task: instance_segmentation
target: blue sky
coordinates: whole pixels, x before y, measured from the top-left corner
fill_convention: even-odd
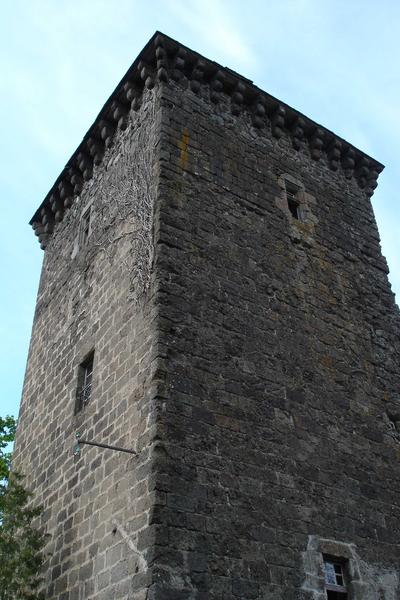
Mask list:
[[[398,106],[400,94],[399,43],[400,3],[396,0],[233,0],[117,0],[14,0],[3,3],[0,27],[0,87],[2,130],[0,182],[2,195],[0,258],[2,289],[0,297],[0,341],[1,413],[17,414],[21,391],[42,257],[42,253],[28,221],[119,80],[155,30],[160,30],[210,58],[243,74],[259,86],[327,127],[386,165],[372,200],[381,235],[383,251],[388,260],[392,286],[400,298],[400,265],[398,259],[400,231],[399,173],[400,169],[400,125]]]

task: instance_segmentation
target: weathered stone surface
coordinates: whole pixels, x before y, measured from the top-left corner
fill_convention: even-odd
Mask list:
[[[27,481],[34,487],[36,500],[44,505],[44,521],[50,535],[46,582],[47,598],[113,598],[118,599],[130,597],[134,574],[136,598],[148,585],[149,572],[144,553],[153,540],[148,532],[149,514],[156,492],[148,489],[147,481],[152,471],[152,449],[154,442],[154,417],[156,346],[156,307],[153,297],[155,281],[150,279],[153,247],[154,208],[157,188],[158,98],[154,91],[146,93],[139,112],[131,114],[128,128],[121,132],[106,152],[101,167],[95,167],[92,179],[84,185],[78,200],[56,228],[45,253],[21,410],[16,449],[16,465],[27,474]],[[92,399],[81,412],[74,415],[78,365],[94,347],[94,371]],[[75,430],[85,438],[136,449],[138,457],[83,446],[80,458],[73,455]],[[84,246],[80,237],[80,219],[90,204],[92,213],[92,232]]]
[[[399,313],[391,293],[368,192],[379,174],[358,158],[355,177],[356,151],[299,118],[286,126],[287,111],[271,107],[263,95],[244,107],[249,85],[245,79],[230,85],[231,72],[222,73],[200,57],[192,64],[187,50],[173,54],[167,42],[157,39],[155,64],[147,57],[139,71],[146,87],[112,140],[74,202],[47,240],[18,432],[16,464],[26,473],[45,509],[44,520],[51,535],[46,587],[47,598],[112,599],[324,599],[323,554],[347,560],[351,598],[395,599],[399,593],[400,439]],[[95,351],[93,398],[81,413],[74,415],[77,367],[93,347]],[[136,448],[138,458],[85,447],[79,459],[71,454],[75,429],[96,440]],[[93,223],[88,243],[83,248],[79,232],[82,215],[92,201]],[[288,207],[285,181],[297,186],[301,219],[294,219]],[[154,64],[162,74],[153,78]]]

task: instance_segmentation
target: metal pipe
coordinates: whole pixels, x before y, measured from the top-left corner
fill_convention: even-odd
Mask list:
[[[117,451],[124,452],[132,454],[137,455],[137,452],[133,450],[119,447],[117,446],[111,446],[111,445],[94,442],[78,438],[77,443],[78,445],[83,444],[109,449]]]

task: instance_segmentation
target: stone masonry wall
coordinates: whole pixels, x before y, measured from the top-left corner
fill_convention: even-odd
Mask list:
[[[156,350],[156,310],[152,275],[154,218],[154,204],[157,188],[158,97],[154,90],[144,92],[141,108],[130,114],[128,128],[118,133],[103,160],[62,222],[58,224],[45,253],[19,421],[14,467],[26,474],[26,484],[34,490],[35,501],[44,506],[43,522],[49,535],[44,588],[48,599],[71,600],[145,598],[151,575],[146,559],[146,551],[151,544],[153,529],[149,524],[153,492],[152,460],[155,425],[154,411]],[[94,348],[93,387],[91,401],[74,416],[78,366]],[[87,439],[135,449],[137,456],[84,446],[80,456],[73,455],[75,431]],[[91,203],[91,236],[86,245],[82,241],[82,217]]]
[[[394,600],[400,594],[399,547],[400,488],[399,313],[391,293],[371,205],[362,185],[337,166],[338,143],[329,154],[317,150],[322,140],[311,132],[310,145],[296,135],[296,151],[286,129],[263,117],[264,105],[255,104],[255,115],[232,106],[221,79],[203,82],[204,63],[181,49],[169,59],[162,39],[154,38],[155,56],[146,51],[119,98],[133,97],[128,123],[118,117],[118,133],[105,139],[108,149],[77,200],[74,195],[56,223],[60,196],[50,194],[33,219],[34,229],[46,248],[21,409],[15,463],[44,507],[43,521],[50,535],[45,585],[46,598],[58,600],[320,600],[324,599],[323,554],[347,560],[350,600]],[[94,348],[93,397],[80,413],[74,414],[78,367]],[[78,430],[85,438],[136,449],[138,457],[84,446],[80,456],[73,455],[74,433]],[[294,219],[287,205],[286,185],[298,186],[301,220]],[[85,245],[83,223],[91,205],[91,233]],[[54,187],[62,192],[74,182],[70,172]],[[68,172],[82,162],[90,171],[91,160],[76,155]],[[379,171],[375,166],[366,184],[371,194]],[[128,109],[117,100],[112,115]],[[280,140],[271,136],[270,126],[280,130]],[[173,60],[172,82],[167,73],[168,60]],[[87,139],[81,153],[91,150]]]
[[[331,169],[323,160],[311,160],[307,147],[295,152],[289,139],[274,140],[268,130],[255,130],[247,116],[233,117],[222,97],[217,105],[210,102],[206,86],[197,95],[170,82],[163,90],[162,132],[159,215],[160,347],[164,362],[159,432],[166,449],[159,466],[158,493],[152,522],[158,525],[156,540],[158,583],[153,589],[154,599],[325,599],[321,553],[339,555],[350,562],[352,599],[395,599],[399,595],[400,441],[399,313],[391,293],[370,201],[354,181]],[[285,179],[300,186],[302,221],[292,218],[285,197]]]

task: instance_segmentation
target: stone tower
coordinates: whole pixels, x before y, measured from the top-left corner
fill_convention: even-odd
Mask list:
[[[251,81],[158,33],[154,35],[110,97],[32,219],[32,226],[45,252],[18,428],[16,462],[44,507],[43,518],[50,536],[45,577],[46,598],[60,600],[393,600],[400,597],[400,438],[399,315],[390,286],[370,201],[382,165],[316,123],[254,86]],[[73,454],[75,431],[88,440],[135,450],[136,455],[83,445],[80,455]]]

